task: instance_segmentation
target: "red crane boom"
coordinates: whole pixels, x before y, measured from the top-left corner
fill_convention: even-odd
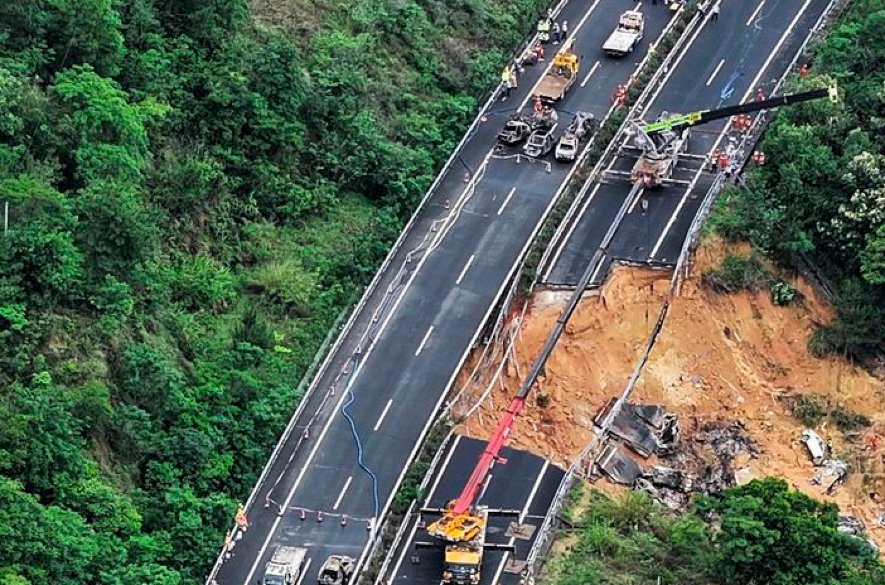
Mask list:
[[[492,437],[487,444],[473,471],[456,502],[452,511],[456,515],[468,513],[479,494],[494,463],[500,459],[499,454],[506,442],[513,424],[525,406],[525,398],[518,396],[511,401]]]

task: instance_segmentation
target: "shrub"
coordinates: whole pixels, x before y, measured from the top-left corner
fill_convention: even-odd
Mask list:
[[[742,256],[730,254],[724,258],[720,267],[707,270],[703,275],[702,282],[717,292],[731,293],[743,290],[757,291],[766,285],[770,279],[769,273],[754,256]]]
[[[804,425],[810,427],[815,427],[826,417],[827,413],[826,405],[823,397],[817,394],[809,394],[800,396],[794,401],[791,407],[793,416],[799,420]]]
[[[798,300],[798,291],[794,285],[781,281],[777,281],[772,284],[770,289],[772,301],[775,305],[784,306],[791,304]]]

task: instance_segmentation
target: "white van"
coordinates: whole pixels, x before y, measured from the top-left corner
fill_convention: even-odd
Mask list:
[[[271,560],[267,563],[264,578],[259,582],[263,585],[294,585],[299,579],[308,552],[306,548],[285,546],[281,546],[274,553]]]

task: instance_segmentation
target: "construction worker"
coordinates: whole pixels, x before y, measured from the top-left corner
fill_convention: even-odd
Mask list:
[[[535,50],[537,55],[537,60],[540,61],[544,61],[545,53],[545,49],[542,43],[538,42],[535,46]]]
[[[715,149],[712,153],[709,160],[710,172],[715,172],[716,170],[720,154],[720,149]]]
[[[765,95],[764,91],[762,87],[758,87],[756,93],[756,101],[762,101],[765,99]]]
[[[517,75],[516,71],[512,69],[510,77],[508,83],[510,89],[517,89],[518,85],[518,82]]]
[[[717,0],[713,7],[712,6],[711,15],[711,20],[716,21],[718,21],[720,12],[720,2]]]
[[[720,151],[718,158],[718,165],[720,169],[725,170],[729,167],[729,157],[727,153]]]
[[[550,41],[550,32],[552,24],[551,18],[547,17],[539,21],[537,29],[539,34],[540,41],[545,43]]]
[[[558,45],[561,39],[561,31],[559,23],[554,22],[552,26],[552,39],[554,45]]]
[[[243,505],[239,503],[237,512],[235,516],[235,520],[237,527],[244,532],[248,529],[249,525],[245,509]]]
[[[501,76],[501,81],[503,85],[503,92],[502,101],[507,100],[510,94],[512,88],[510,83],[513,76],[512,69],[508,63],[503,70]]]
[[[802,78],[806,77],[809,71],[809,66],[806,62],[800,67],[799,74],[800,78]]]
[[[625,86],[621,84],[617,88],[614,97],[614,102],[619,108],[625,104],[627,91]]]
[[[564,20],[561,25],[561,40],[564,41],[567,39],[568,33],[568,21]]]
[[[540,116],[543,111],[543,104],[541,99],[539,96],[535,96],[533,107],[533,111],[536,117]]]
[[[754,151],[752,159],[754,163],[760,166],[765,165],[766,158],[764,152],[758,150]]]

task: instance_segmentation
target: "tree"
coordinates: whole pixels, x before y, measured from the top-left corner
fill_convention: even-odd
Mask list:
[[[699,504],[700,512],[717,514],[719,530],[715,541],[720,551],[719,572],[725,584],[768,583],[775,585],[821,585],[861,583],[864,575],[885,575],[874,551],[864,540],[838,532],[838,510],[835,505],[817,502],[799,492],[789,490],[786,482],[780,479],[768,478],[727,490],[721,499],[703,498]]]

